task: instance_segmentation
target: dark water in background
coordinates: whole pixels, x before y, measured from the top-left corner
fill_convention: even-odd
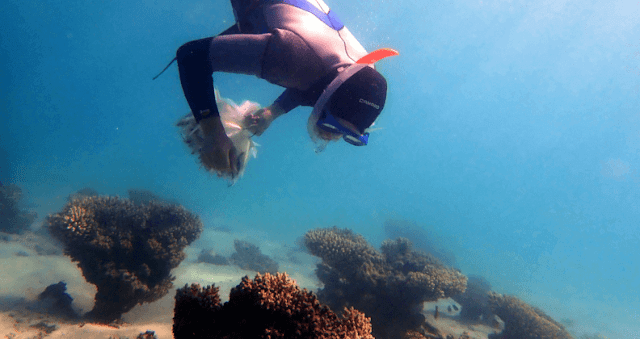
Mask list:
[[[315,154],[305,129],[310,108],[298,108],[274,123],[259,140],[258,158],[250,162],[245,177],[233,187],[201,171],[182,143],[173,123],[189,109],[182,95],[175,65],[156,81],[150,79],[166,65],[182,42],[217,34],[233,22],[230,6],[226,1],[11,1],[0,4],[0,115],[0,182],[13,181],[25,188],[41,216],[58,211],[70,193],[87,186],[109,195],[125,195],[128,188],[144,188],[178,200],[201,215],[206,225],[252,230],[275,241],[292,242],[310,228],[335,225],[351,228],[377,243],[383,239],[382,225],[389,217],[415,221],[443,247],[454,253],[463,273],[484,275],[498,292],[515,294],[559,319],[574,319],[577,333],[601,333],[609,338],[640,338],[639,205],[640,195],[640,1],[369,1],[364,3],[327,1],[368,50],[392,46],[402,55],[382,61],[378,67],[390,82],[387,104],[367,147],[357,148],[342,143],[329,146],[323,154]],[[215,74],[215,81],[223,96],[239,101],[249,99],[267,105],[279,95],[282,89],[251,77]]]

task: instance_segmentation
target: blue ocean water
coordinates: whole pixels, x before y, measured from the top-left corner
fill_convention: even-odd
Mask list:
[[[0,182],[15,182],[24,188],[40,216],[59,211],[69,194],[88,186],[105,194],[126,196],[127,188],[143,188],[177,200],[200,215],[208,227],[220,226],[256,232],[274,241],[292,243],[311,228],[334,226],[351,228],[376,244],[384,239],[383,222],[391,217],[414,221],[442,247],[454,253],[461,271],[486,277],[497,292],[517,295],[556,318],[574,321],[573,333],[613,338],[640,338],[640,173],[640,1],[550,1],[327,1],[367,50],[390,46],[401,53],[377,65],[389,82],[387,104],[366,147],[357,148],[341,142],[316,155],[305,128],[310,108],[298,108],[273,123],[260,139],[258,157],[250,161],[245,176],[233,187],[202,170],[183,144],[174,123],[188,111],[175,65],[157,80],[151,80],[173,57],[176,49],[184,42],[217,34],[234,23],[228,1],[108,1],[44,0],[35,2],[10,0],[0,4],[0,143]],[[222,95],[238,102],[249,99],[268,106],[283,90],[253,77],[215,73],[214,80]]]

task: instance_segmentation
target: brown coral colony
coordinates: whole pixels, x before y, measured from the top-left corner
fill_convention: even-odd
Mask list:
[[[425,319],[421,312],[423,303],[465,292],[467,278],[458,271],[446,267],[437,260],[427,254],[414,251],[410,242],[403,238],[386,241],[382,244],[380,253],[361,236],[349,230],[335,227],[326,229],[317,229],[307,232],[304,237],[304,244],[311,254],[322,259],[316,270],[317,277],[325,286],[317,292],[320,300],[335,309],[340,309],[348,305],[355,307],[371,317],[374,336],[382,338],[397,338],[408,331],[419,329]]]
[[[198,217],[179,206],[155,202],[150,202],[144,205],[137,205],[128,200],[111,197],[81,196],[70,201],[61,212],[47,217],[47,227],[52,236],[62,242],[65,254],[78,264],[86,280],[97,286],[96,302],[94,308],[85,317],[97,322],[110,322],[118,319],[137,304],[154,301],[167,294],[172,285],[173,278],[170,273],[185,257],[183,249],[198,237],[202,229],[202,224]]]
[[[287,274],[272,275],[267,273],[263,276],[258,274],[254,280],[244,277],[241,283],[231,291],[229,301],[221,306],[217,288],[209,287],[202,289],[197,285],[186,286],[177,292],[174,322],[174,335],[175,339],[190,338],[329,338],[333,339],[344,338],[353,338],[372,339],[369,319],[362,313],[353,309],[345,309],[340,318],[326,306],[320,304],[314,294],[305,290],[301,290]],[[194,318],[201,318],[206,315],[207,321],[194,321]]]
[[[256,245],[237,240],[233,243],[236,251],[230,259],[235,265],[260,272],[252,279],[246,276],[229,294],[229,301],[223,304],[216,286],[186,285],[176,291],[173,324],[173,334],[176,339],[193,338],[265,338],[374,339],[373,335],[381,339],[412,338],[445,338],[437,333],[429,333],[423,310],[424,302],[460,295],[460,304],[470,310],[482,300],[484,309],[469,314],[470,321],[482,315],[499,316],[506,324],[499,338],[572,338],[565,328],[538,309],[530,306],[516,298],[490,292],[490,285],[474,278],[469,293],[464,294],[468,280],[459,270],[445,266],[442,262],[429,254],[415,250],[407,238],[384,241],[379,250],[370,245],[364,237],[349,230],[334,227],[310,230],[303,236],[303,243],[309,253],[320,258],[315,271],[322,286],[315,294],[299,287],[286,273],[277,273],[278,264],[261,253]],[[180,206],[151,200],[136,204],[129,200],[111,197],[79,196],[70,200],[61,212],[47,217],[47,227],[52,236],[63,243],[64,251],[80,268],[86,280],[96,286],[95,306],[84,318],[91,321],[108,323],[117,320],[136,305],[157,300],[170,292],[174,278],[171,273],[187,255],[182,251],[199,236],[202,230],[202,223],[198,217]],[[441,321],[447,313],[436,308],[435,319]],[[331,310],[342,310],[341,317]]]

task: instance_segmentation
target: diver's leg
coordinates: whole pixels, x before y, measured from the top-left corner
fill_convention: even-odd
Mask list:
[[[191,41],[181,46],[177,52],[177,59],[181,83],[185,97],[197,121],[201,119],[199,112],[209,110],[214,117],[219,115],[215,98],[212,76],[213,72],[225,72],[260,76],[262,69],[262,59],[271,34],[261,34],[257,35],[245,34],[224,34],[236,31],[231,27],[219,36]]]
[[[327,74],[323,60],[299,36],[292,32],[280,29],[274,29],[271,33],[259,34],[234,34],[217,36],[212,40],[209,57],[212,72],[222,72],[253,75],[272,83],[287,88],[294,88],[302,90],[306,90],[323,76]]]
[[[264,34],[234,34],[217,36],[212,40],[209,55],[210,66],[213,72],[223,72],[250,75],[261,76],[263,59],[271,34],[268,33]]]
[[[193,114],[197,121],[201,120],[200,112],[209,110],[214,117],[219,115],[213,89],[213,80],[211,76],[213,71],[209,62],[209,48],[213,39],[212,37],[188,42],[183,45],[177,50],[176,57],[178,65],[180,79],[184,94]]]

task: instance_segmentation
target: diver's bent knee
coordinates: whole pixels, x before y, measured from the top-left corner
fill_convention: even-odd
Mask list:
[[[180,62],[186,58],[194,52],[194,41],[191,41],[186,43],[179,47],[176,53],[177,61]]]
[[[176,53],[177,61],[180,62],[186,58],[190,56],[208,56],[209,50],[211,43],[212,38],[206,38],[204,39],[194,40],[186,43],[179,47]]]

